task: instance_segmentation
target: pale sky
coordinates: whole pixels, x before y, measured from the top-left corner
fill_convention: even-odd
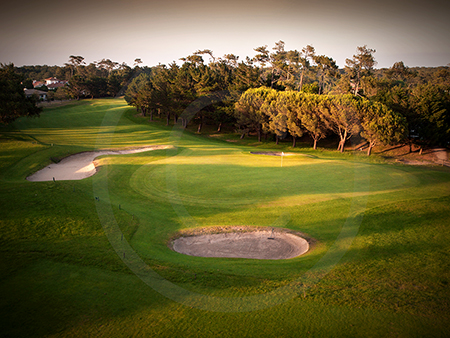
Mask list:
[[[422,0],[371,0],[367,1],[349,0],[299,0],[256,1],[234,0],[225,1],[141,0],[83,0],[79,1],[47,0],[36,1],[22,0],[0,5],[0,62],[5,63],[13,62],[16,66],[29,65],[63,65],[71,55],[82,55],[88,63],[106,58],[132,66],[135,58],[141,58],[144,65],[153,66],[159,63],[167,64],[201,49],[211,49],[217,57],[231,53],[239,56],[241,60],[255,55],[254,48],[265,45],[271,49],[277,41],[284,40],[287,50],[294,49],[300,50],[308,44],[315,46],[317,54],[324,54],[333,58],[341,68],[345,66],[345,59],[354,56],[357,46],[365,45],[376,50],[375,57],[378,62],[377,68],[390,67],[394,62],[402,61],[408,66],[444,66],[450,63],[450,1]]]

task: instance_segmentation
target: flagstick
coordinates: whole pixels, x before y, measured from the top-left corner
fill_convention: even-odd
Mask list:
[[[281,168],[283,165],[283,160],[284,152],[282,152],[281,157]]]

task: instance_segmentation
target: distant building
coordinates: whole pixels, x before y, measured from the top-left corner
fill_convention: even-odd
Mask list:
[[[41,100],[46,100],[47,98],[47,92],[42,91],[34,89],[24,89],[25,94],[27,98],[32,96],[35,95]]]
[[[59,81],[61,82],[57,83],[48,84],[47,87],[50,90],[56,90],[58,88],[63,87],[69,82],[67,81]]]
[[[44,86],[45,86],[50,90],[56,90],[57,88],[64,87],[68,82],[69,81],[61,80],[60,80],[54,77],[49,77],[51,78],[44,79],[44,81],[40,81],[34,80],[33,82],[33,86],[34,88],[38,88]]]
[[[44,86],[45,84],[45,82],[41,81],[33,80],[33,86],[34,88],[38,88]]]
[[[47,85],[58,83],[61,81],[59,80],[58,79],[54,77],[49,77],[51,78],[48,78],[44,80],[46,85],[49,86]]]

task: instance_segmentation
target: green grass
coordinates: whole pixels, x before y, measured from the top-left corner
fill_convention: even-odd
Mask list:
[[[446,336],[449,329],[450,311],[450,171],[440,167],[417,167],[388,164],[379,157],[368,158],[349,152],[342,154],[325,149],[314,151],[302,143],[295,150],[287,144],[258,143],[252,138],[237,143],[226,142],[234,136],[207,137],[141,118],[119,98],[78,102],[70,105],[46,109],[39,119],[23,119],[0,129],[0,251],[0,287],[1,335],[7,337],[90,336],[234,337],[238,336],[325,337],[401,337]],[[297,258],[280,261],[188,257],[171,251],[166,244],[180,229],[228,225],[267,226],[283,227],[304,233],[315,241],[310,252]],[[101,168],[95,176],[79,181],[29,182],[24,179],[37,170],[70,154],[97,149],[135,147],[150,144],[173,144],[177,149],[99,158]],[[283,168],[280,157],[251,155],[250,151],[275,150],[294,152],[298,155],[283,158]]]

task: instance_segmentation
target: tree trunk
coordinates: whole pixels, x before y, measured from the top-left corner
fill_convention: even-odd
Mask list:
[[[280,144],[279,143],[279,138],[277,134],[275,135],[276,141],[276,145]]]
[[[322,72],[319,84],[319,95],[321,95],[323,90],[322,91],[323,81],[323,74]]]
[[[166,126],[169,126],[170,117],[170,113],[168,111],[167,116]]]
[[[368,146],[367,156],[370,156],[371,154],[372,149],[375,145],[375,142],[369,142],[369,148]]]
[[[177,123],[177,121],[178,117],[177,114],[174,114],[174,125],[178,124]]]
[[[300,79],[299,90],[300,91],[302,90],[303,80],[304,70],[302,70]]]
[[[358,72],[356,81],[355,85],[355,89],[354,93],[355,97],[357,94],[358,96],[359,88],[360,77]]]
[[[340,152],[343,153],[344,151],[345,143],[345,139],[342,139],[341,141]]]
[[[271,89],[273,89],[274,75],[274,67],[272,67],[271,76]]]
[[[293,148],[297,147],[296,146],[296,138],[297,137],[293,136]]]
[[[317,144],[317,139],[314,139],[313,149],[316,150]]]
[[[347,130],[345,130],[344,133],[343,137],[342,135],[341,138],[339,148],[338,148],[342,154],[344,152],[345,144],[347,138],[348,132],[347,134]]]
[[[339,142],[338,148],[337,150],[341,152],[344,152],[344,148],[345,140],[344,138],[341,138]]]
[[[245,133],[242,133],[240,137],[240,139],[244,139],[245,135]]]
[[[423,150],[423,146],[421,146],[419,151],[419,155],[422,155]]]
[[[199,122],[197,133],[201,133],[201,131],[203,123],[203,114],[200,118],[200,124]]]
[[[258,134],[258,142],[261,142],[261,127],[259,124],[257,132]]]
[[[220,122],[218,126],[217,132],[221,132],[222,122]]]
[[[150,112],[150,121],[153,121],[153,109],[151,109]]]

